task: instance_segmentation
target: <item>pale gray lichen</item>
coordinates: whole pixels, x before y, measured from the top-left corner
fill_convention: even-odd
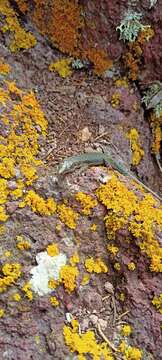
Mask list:
[[[145,29],[148,26],[144,26],[140,21],[142,17],[142,14],[129,10],[128,10],[120,24],[120,25],[115,29],[120,31],[120,40],[122,39],[123,41],[134,42],[138,36],[139,32]]]
[[[162,114],[162,100],[155,106],[154,111],[155,115],[158,119]]]
[[[155,5],[157,2],[157,0],[150,0],[150,8],[149,6],[150,9],[155,6]]]
[[[88,67],[90,63],[86,60],[74,59],[71,64],[71,67],[76,70],[81,70],[87,68],[88,68]]]
[[[150,88],[146,89],[148,90],[144,92],[144,96],[142,98],[142,102],[146,105],[144,106],[148,107],[150,103],[150,101],[153,97],[160,89],[160,85],[158,83],[154,83],[156,84],[152,84],[151,86],[148,87]]]
[[[160,82],[159,83],[155,83],[150,86],[147,90],[148,91],[144,92],[144,96],[142,97],[142,101],[145,105],[147,109],[153,109],[154,115],[155,113],[156,118],[159,118],[162,114],[162,93],[161,89],[162,90]]]

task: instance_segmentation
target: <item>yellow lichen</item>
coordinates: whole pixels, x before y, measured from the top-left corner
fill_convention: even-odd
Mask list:
[[[31,290],[31,285],[28,281],[27,284],[26,282],[22,288],[23,293],[24,292],[26,296],[29,300],[30,301],[34,300],[33,299],[33,294]]]
[[[4,17],[3,24],[3,26],[1,23],[1,31],[5,33],[5,32],[9,31],[12,35],[12,39],[10,43],[10,49],[13,53],[14,52],[20,49],[27,49],[32,47],[36,45],[36,40],[34,36],[29,32],[25,31],[20,25],[18,18],[14,10],[11,6],[8,0],[4,0],[0,2],[0,14]]]
[[[18,249],[22,251],[23,250],[29,250],[31,246],[29,242],[27,240],[23,240],[23,241],[18,242],[16,246],[17,246]]]
[[[71,258],[70,257],[69,261],[72,266],[75,266],[78,262],[79,264],[80,259],[78,254],[76,251]]]
[[[82,287],[83,286],[88,284],[90,279],[90,275],[88,274],[84,274],[82,279],[81,282]]]
[[[3,75],[7,75],[11,70],[11,68],[9,64],[5,63],[4,64],[0,58],[0,74]]]
[[[64,326],[63,331],[63,333],[66,345],[67,345],[72,353],[75,352],[77,353],[77,357],[81,360],[86,359],[86,355],[92,356],[91,357],[95,360],[99,360],[102,358],[105,360],[113,360],[114,358],[111,353],[111,351],[107,345],[106,342],[98,343],[95,337],[95,336],[94,332],[89,330],[85,333],[79,334],[78,332],[79,328],[79,324],[76,320],[72,320],[71,323],[71,327],[67,326]]]
[[[50,298],[50,302],[53,307],[55,307],[59,305],[59,302],[55,296],[51,296]]]
[[[0,205],[0,221],[6,221],[8,217],[5,211],[5,205],[9,197],[12,199],[18,199],[23,197],[25,188],[32,184],[37,177],[36,171],[41,162],[37,158],[39,147],[38,143],[40,135],[46,136],[47,128],[47,123],[33,92],[25,93],[16,86],[15,82],[5,81],[2,88],[0,86],[0,101],[5,105],[2,109],[1,114],[0,125],[4,126],[6,123],[9,127],[9,131],[8,136],[0,136],[0,156],[1,160],[0,165],[0,173],[1,177],[0,182],[0,190],[1,194]],[[13,191],[8,186],[8,181],[13,180],[16,187]],[[52,208],[51,200],[46,202],[47,207]],[[15,177],[18,173],[18,178],[15,182]]]
[[[124,354],[124,360],[142,360],[142,351],[139,349],[135,347],[130,346],[129,347],[123,339],[120,344],[118,349]]]
[[[18,293],[13,294],[13,297],[12,297],[14,301],[15,301],[19,302],[21,299],[21,295]]]
[[[114,108],[120,105],[121,94],[117,92],[116,92],[112,95],[111,100],[111,104],[113,108],[114,106]]]
[[[134,262],[130,262],[130,264],[129,262],[127,266],[130,271],[134,271],[136,268],[136,266]]]
[[[52,278],[48,281],[48,287],[51,289],[57,289],[55,288],[59,285],[59,281]]]
[[[55,201],[51,198],[49,198],[46,200],[45,200],[40,196],[32,190],[29,190],[26,195],[23,201],[21,203],[20,201],[19,207],[24,208],[22,207],[29,206],[30,206],[32,210],[33,211],[41,215],[50,216],[48,215],[53,215],[56,211],[56,205]]]
[[[55,71],[63,78],[65,78],[71,75],[72,73],[72,69],[71,71],[70,65],[72,60],[71,59],[67,59],[65,58],[51,64],[50,63],[49,70],[51,71]]]
[[[65,289],[68,293],[71,293],[76,287],[76,279],[79,274],[77,267],[68,265],[64,265],[61,269],[60,274],[60,279],[64,285]]]
[[[121,87],[128,88],[128,83],[129,85],[128,80],[128,79],[124,77],[125,78],[117,79],[115,82],[115,86],[117,87]]]
[[[0,308],[0,318],[2,318],[5,314],[5,313],[4,309]]]
[[[101,272],[105,273],[108,272],[108,268],[106,264],[100,259],[99,258],[95,260],[91,257],[85,260],[85,266],[86,270],[90,273],[94,272],[95,273],[103,273]]]
[[[121,333],[122,331],[122,335],[127,337],[128,336],[132,333],[132,329],[131,326],[126,324],[127,325],[123,325],[122,328]]]
[[[54,256],[58,255],[59,253],[58,245],[54,243],[49,245],[48,244],[47,251],[48,255],[53,257]]]
[[[91,209],[92,209],[97,206],[97,200],[95,199],[91,196],[82,192],[78,192],[75,196],[76,200],[80,202],[82,207],[82,213],[85,215],[90,215],[91,213]]]
[[[57,210],[60,220],[67,226],[71,229],[75,229],[77,225],[76,222],[79,216],[76,212],[75,212],[69,207],[64,204],[61,204],[57,206]]]
[[[158,296],[154,296],[154,297],[152,301],[152,303],[160,313],[161,315],[162,313],[162,293]]]
[[[116,237],[115,236],[118,230],[127,227],[129,232],[132,234],[134,240],[138,239],[137,245],[141,250],[143,252],[147,254],[151,262],[150,267],[150,271],[162,272],[162,249],[156,237],[156,228],[162,229],[162,208],[157,206],[157,201],[149,194],[143,196],[143,199],[138,198],[132,191],[128,190],[126,186],[114,175],[107,183],[99,187],[96,192],[98,198],[106,207],[108,211],[105,217],[105,223],[107,231],[107,235],[109,240]]]
[[[134,128],[132,128],[129,133],[128,136],[130,140],[132,152],[132,165],[137,166],[140,162],[142,158],[144,155],[144,150],[140,147],[139,142],[139,135],[136,129]]]
[[[123,302],[125,301],[125,294],[124,293],[120,293],[119,296],[119,300]]]
[[[120,271],[121,270],[121,266],[120,263],[116,262],[115,261],[114,268],[116,271]]]
[[[4,276],[0,278],[0,292],[4,292],[6,290],[8,286],[10,286],[16,282],[17,280],[21,275],[21,265],[18,263],[5,263],[2,267],[2,272]]]
[[[7,251],[4,252],[4,256],[7,257],[7,258],[12,256],[12,252],[7,250]]]
[[[108,244],[107,246],[107,250],[114,256],[116,256],[117,252],[118,254],[119,248],[118,247],[112,244]]]
[[[91,231],[96,231],[97,227],[97,223],[96,225],[95,223],[91,225],[90,228]]]

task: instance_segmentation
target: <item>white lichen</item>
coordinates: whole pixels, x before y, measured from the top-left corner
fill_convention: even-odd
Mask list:
[[[135,12],[131,10],[128,10],[120,24],[120,25],[115,29],[120,31],[120,40],[122,39],[123,41],[134,42],[138,36],[139,32],[145,29],[147,27],[140,23],[140,21],[142,17],[142,14],[140,13]]]
[[[58,255],[52,257],[48,255],[47,251],[37,253],[36,260],[38,264],[38,265],[32,268],[30,272],[31,273],[32,277],[29,282],[33,291],[37,293],[41,296],[50,293],[54,290],[48,287],[48,283],[50,279],[59,280],[60,271],[61,267],[65,265],[66,263],[67,258],[65,254],[61,253]]]
[[[150,9],[156,5],[157,1],[158,0],[150,0],[150,8],[149,6]]]

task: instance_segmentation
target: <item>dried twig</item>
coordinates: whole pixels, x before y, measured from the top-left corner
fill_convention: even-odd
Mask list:
[[[130,312],[130,310],[125,311],[124,313],[120,314],[116,320],[119,320]]]
[[[120,351],[112,344],[112,343],[106,336],[101,329],[100,325],[101,324],[97,323],[97,329],[99,334],[108,345],[113,351],[118,352]]]

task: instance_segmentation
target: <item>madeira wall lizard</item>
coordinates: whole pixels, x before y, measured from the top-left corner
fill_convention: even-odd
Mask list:
[[[62,175],[68,173],[72,171],[76,168],[84,166],[86,164],[89,166],[96,166],[103,165],[110,166],[115,170],[119,172],[123,175],[128,176],[142,186],[145,190],[149,192],[153,195],[159,200],[162,201],[162,198],[138,179],[129,171],[125,168],[125,166],[112,158],[109,154],[97,152],[87,152],[89,153],[80,154],[65,158],[59,165],[58,168],[58,174]]]

